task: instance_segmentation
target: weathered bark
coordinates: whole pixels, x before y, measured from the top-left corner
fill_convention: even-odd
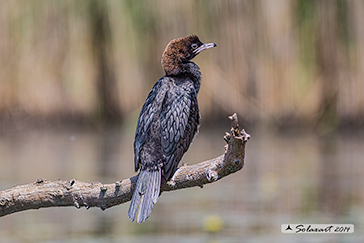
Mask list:
[[[60,180],[52,182],[41,178],[37,179],[34,183],[14,187],[0,192],[0,217],[20,211],[50,207],[73,206],[77,208],[84,207],[88,208],[93,207],[100,207],[102,210],[131,200],[138,176],[130,178],[110,184],[94,183],[86,183],[73,179],[69,181]],[[230,117],[232,125],[230,133],[226,133],[224,138],[227,143],[226,150],[224,154],[216,158],[190,166],[186,165],[181,166],[175,173],[172,179],[167,182],[163,179],[160,192],[169,191],[198,186],[201,187],[205,184],[214,182],[230,174],[242,169],[244,165],[245,151],[245,147],[247,140],[251,137],[244,130],[240,131],[238,125],[238,120],[236,114]]]

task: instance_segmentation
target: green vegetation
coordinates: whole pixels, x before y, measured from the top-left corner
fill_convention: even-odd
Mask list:
[[[158,0],[144,1],[100,1],[94,0],[84,1],[56,0],[48,1],[32,0],[22,1],[0,1],[0,66],[0,121],[43,119],[93,121],[117,121],[138,112],[152,86],[164,74],[160,64],[160,58],[165,46],[171,39],[192,34],[198,34],[202,41],[217,43],[218,47],[212,52],[195,60],[202,69],[203,79],[202,89],[199,98],[201,110],[204,119],[225,117],[233,112],[239,113],[248,122],[260,121],[281,126],[296,124],[313,127],[320,126],[336,129],[339,125],[351,124],[362,125],[364,121],[364,99],[362,93],[364,89],[364,37],[361,25],[364,21],[364,3],[360,1],[313,1],[309,0],[265,1],[222,1],[218,0],[202,1],[188,0],[178,1]]]

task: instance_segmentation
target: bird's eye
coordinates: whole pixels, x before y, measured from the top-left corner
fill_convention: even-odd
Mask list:
[[[195,49],[199,46],[195,43],[194,43],[190,46],[194,49]]]

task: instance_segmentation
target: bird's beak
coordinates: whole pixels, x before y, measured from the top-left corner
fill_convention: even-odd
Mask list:
[[[201,52],[207,49],[208,49],[218,46],[214,43],[205,43],[199,47],[192,52],[196,55]]]

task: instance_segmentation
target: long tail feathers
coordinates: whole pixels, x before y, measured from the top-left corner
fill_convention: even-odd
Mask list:
[[[140,223],[146,220],[150,215],[154,205],[157,201],[159,196],[160,191],[161,175],[161,170],[159,169],[155,171],[142,170],[140,171],[137,183],[130,205],[128,213],[128,217],[130,218],[132,222],[134,221],[138,212],[137,222]]]

